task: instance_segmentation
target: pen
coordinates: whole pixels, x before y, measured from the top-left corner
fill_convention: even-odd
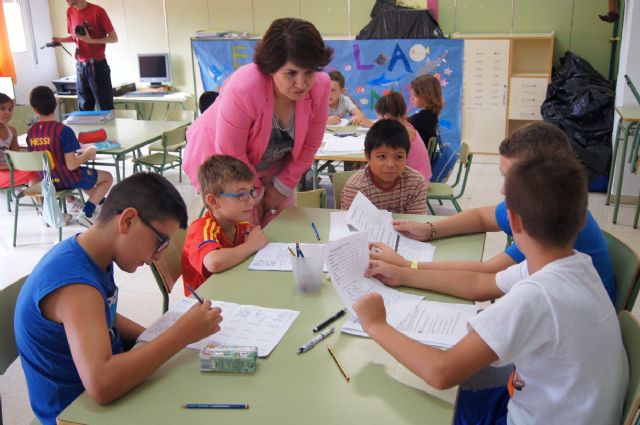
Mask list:
[[[331,347],[328,347],[328,351],[338,367],[340,371],[348,383],[350,380],[350,378],[346,371],[341,364],[337,358],[334,352]]]
[[[292,249],[289,247],[287,247],[287,248],[292,256],[296,256]]]
[[[296,242],[296,249],[297,257],[305,258],[304,257],[303,252],[301,250],[298,242]]]
[[[313,332],[316,333],[323,329],[327,326],[341,317],[346,313],[346,309],[342,309],[335,314],[324,321],[318,325],[313,329]]]
[[[190,285],[187,285],[187,288],[194,296],[199,302],[201,304],[205,303],[204,302],[204,301],[195,291]]]
[[[181,407],[189,409],[249,409],[249,404],[228,404],[194,403],[189,403],[187,404],[182,404]]]
[[[321,239],[319,235],[319,233],[315,225],[316,224],[312,222],[311,225],[314,231],[318,241],[322,240]]]
[[[333,327],[332,327],[327,330],[323,332],[322,332],[311,340],[300,347],[298,348],[297,353],[299,354],[304,353],[315,347],[315,345],[333,333],[335,328]]]

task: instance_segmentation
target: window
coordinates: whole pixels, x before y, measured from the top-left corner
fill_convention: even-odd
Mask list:
[[[26,40],[21,11],[20,5],[18,0],[2,0],[6,26],[8,34],[10,46],[13,53],[26,52],[27,50]]]

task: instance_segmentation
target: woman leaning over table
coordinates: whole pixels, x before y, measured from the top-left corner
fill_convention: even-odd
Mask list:
[[[295,205],[295,188],[302,176],[309,168],[322,141],[328,113],[329,77],[320,70],[331,61],[333,50],[325,45],[319,32],[310,22],[292,17],[274,20],[256,48],[253,63],[240,67],[225,82],[215,103],[189,128],[183,166],[192,184],[198,189],[197,169],[212,154],[227,154],[244,161],[254,173],[254,185],[258,190],[259,201],[254,211],[254,222],[264,226],[286,207]]]

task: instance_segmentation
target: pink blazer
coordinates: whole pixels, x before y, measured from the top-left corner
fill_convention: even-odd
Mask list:
[[[272,128],[272,120],[274,108],[274,99],[272,77],[261,73],[255,64],[248,64],[237,69],[226,81],[220,91],[220,95],[201,117],[194,121],[187,133],[187,143],[184,154],[183,167],[193,186],[199,190],[197,175],[199,166],[212,154],[226,154],[244,161],[256,176],[254,182],[255,188],[263,188],[255,168],[268,145]],[[311,165],[322,140],[328,115],[328,99],[330,84],[328,74],[318,71],[315,82],[305,98],[295,103],[294,144],[291,152],[292,160],[288,162],[276,177],[284,186],[294,189],[301,177]]]

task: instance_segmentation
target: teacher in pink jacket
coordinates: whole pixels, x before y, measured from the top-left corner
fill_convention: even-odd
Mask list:
[[[254,216],[255,223],[265,225],[284,208],[295,205],[295,192],[298,182],[311,165],[322,140],[328,113],[329,77],[320,70],[331,61],[333,50],[325,45],[319,32],[309,21],[292,18],[281,18],[273,22],[256,48],[252,64],[245,65],[236,70],[225,82],[215,103],[193,123],[188,132],[183,167],[192,184],[198,189],[197,172],[200,165],[212,154],[228,154],[245,162],[255,174],[254,184],[259,199]]]

